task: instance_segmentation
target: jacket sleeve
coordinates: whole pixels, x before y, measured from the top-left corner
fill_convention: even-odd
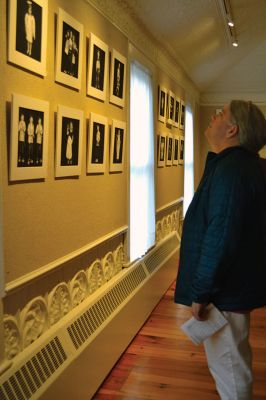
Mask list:
[[[247,197],[246,185],[235,171],[218,170],[214,174],[209,191],[206,218],[206,224],[207,228],[203,238],[199,260],[195,275],[192,284],[192,301],[199,303],[208,303],[220,280],[224,277],[228,270],[241,245],[241,239],[243,232],[243,228]]]

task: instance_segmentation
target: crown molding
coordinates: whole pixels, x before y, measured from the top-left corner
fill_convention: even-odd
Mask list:
[[[266,105],[266,94],[264,93],[257,93],[253,92],[253,93],[230,92],[223,93],[217,92],[204,92],[206,93],[201,93],[200,98],[200,105],[203,106],[218,106],[223,105],[230,102],[233,99],[239,99],[247,101],[251,101],[257,104],[262,106]]]
[[[158,67],[162,70],[181,87],[185,90],[187,96],[192,97],[197,101],[199,101],[199,90],[189,77],[181,66],[177,64],[177,63],[168,51],[159,44],[156,40],[145,28],[129,3],[123,0],[86,0],[86,2],[92,6],[105,17],[125,35],[131,43],[147,57]]]

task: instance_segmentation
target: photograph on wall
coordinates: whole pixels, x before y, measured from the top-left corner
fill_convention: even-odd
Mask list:
[[[178,160],[178,164],[184,164],[184,137],[180,136],[179,139],[179,151]]]
[[[87,155],[87,173],[104,173],[106,169],[106,164],[108,144],[108,122],[106,117],[93,113],[90,114],[89,129],[89,133]]]
[[[179,137],[176,135],[174,135],[173,138],[173,165],[178,165],[178,159],[179,153],[178,155],[179,147]]]
[[[169,133],[168,132],[167,139],[166,157],[166,164],[167,166],[171,166],[173,163],[173,135]]]
[[[83,25],[76,20],[64,11],[63,9],[59,8],[57,19],[57,32],[56,53],[56,57],[55,80],[58,82],[77,89],[81,88],[82,63],[83,43]]]
[[[158,89],[158,120],[164,123],[166,118],[166,107],[167,93],[167,89],[161,86],[159,86]]]
[[[164,134],[159,134],[158,136],[158,140],[157,157],[157,166],[160,167],[164,167],[165,165],[166,144],[166,135]]]
[[[179,127],[180,113],[180,99],[176,96],[175,95],[175,100],[174,115],[174,119],[173,124],[175,127]]]
[[[18,180],[39,179],[45,178],[47,174],[47,158],[48,138],[49,116],[49,103],[45,101],[32,98],[17,94],[12,94],[11,136],[10,147],[10,181]]]
[[[46,76],[46,59],[47,37],[48,9],[48,0],[9,0],[9,15],[8,38],[8,61],[42,76]]]
[[[174,119],[175,103],[175,96],[173,92],[169,91],[168,96],[168,109],[167,107],[168,112],[167,117],[167,123],[171,125],[174,123]]]
[[[125,97],[126,75],[126,70],[127,62],[126,58],[119,53],[119,52],[112,48],[111,57],[111,62],[110,85],[110,103],[117,105],[124,108],[125,102]]]
[[[83,132],[83,112],[82,110],[66,107],[62,105],[58,105],[57,116],[56,143],[55,177],[73,176],[77,176],[81,174],[82,154]]]
[[[110,164],[109,171],[112,172],[122,172],[124,167],[125,142],[126,138],[126,123],[122,121],[113,120],[112,125],[111,133],[110,156]]]
[[[185,105],[184,101],[181,100],[180,107],[180,123],[179,125],[180,129],[184,130],[185,120]]]
[[[87,78],[87,95],[91,96],[100,100],[105,101],[106,99],[107,86],[109,57],[109,53],[108,46],[93,34],[91,32],[89,43],[88,69]]]

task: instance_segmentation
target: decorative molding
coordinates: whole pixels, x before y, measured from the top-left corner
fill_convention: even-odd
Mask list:
[[[64,282],[58,284],[47,296],[47,302],[49,322],[50,326],[54,325],[58,321],[71,310],[72,306],[70,293],[68,285]]]
[[[266,98],[265,93],[245,93],[231,92],[233,93],[228,92],[224,93],[216,92],[204,92],[206,93],[201,93],[200,98],[200,105],[203,106],[219,106],[224,105],[228,103],[233,99],[239,99],[249,101],[251,100],[258,105],[266,105]]]
[[[128,226],[125,225],[94,241],[60,258],[37,269],[36,270],[8,283],[5,288],[5,292],[8,293],[47,273],[55,269],[65,263],[81,255],[95,247],[117,236],[124,234],[128,230]]]
[[[157,214],[162,211],[167,209],[178,205],[182,203],[183,201],[183,197],[181,197],[177,199],[164,205],[161,207],[156,209],[156,212]]]
[[[199,91],[195,85],[175,59],[172,54],[155,39],[145,28],[135,13],[131,3],[123,0],[85,0],[95,8],[123,33],[132,43],[132,44],[144,54],[156,65],[161,69],[187,92],[197,100],[199,99]]]
[[[21,351],[22,346],[20,333],[18,323],[16,318],[10,315],[5,315],[3,319],[4,332],[5,350],[5,356],[7,360],[11,360],[13,358]]]

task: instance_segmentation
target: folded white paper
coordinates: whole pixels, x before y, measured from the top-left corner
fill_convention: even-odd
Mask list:
[[[187,321],[180,327],[183,332],[190,337],[193,342],[198,345],[218,331],[228,323],[227,319],[223,315],[214,305],[210,304],[208,307],[209,312],[208,315],[207,320],[203,321],[199,321],[192,317]]]

